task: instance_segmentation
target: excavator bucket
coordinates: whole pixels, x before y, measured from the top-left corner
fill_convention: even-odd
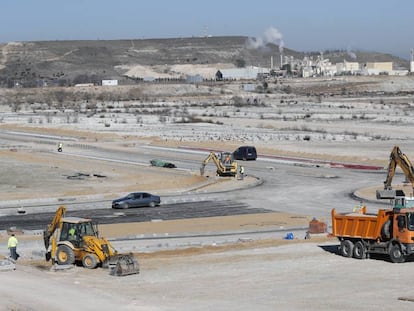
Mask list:
[[[387,189],[383,190],[377,190],[376,193],[376,198],[379,199],[394,199],[396,196],[396,191],[394,190],[390,190]]]
[[[133,255],[132,253],[128,254],[120,254],[114,255],[110,257],[106,260],[105,266],[107,266],[110,270],[110,275],[119,276],[124,276],[134,274],[139,274],[139,264],[137,260]]]
[[[390,189],[386,189],[384,190],[377,190],[376,193],[376,198],[379,199],[395,199],[399,197],[405,197],[405,194],[403,190],[397,189],[396,190]]]

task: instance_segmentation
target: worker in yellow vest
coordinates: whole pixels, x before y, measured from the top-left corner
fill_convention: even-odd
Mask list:
[[[17,252],[17,247],[18,241],[14,234],[12,234],[8,240],[8,248],[10,252],[10,256],[13,260],[17,260],[19,256],[19,255]]]

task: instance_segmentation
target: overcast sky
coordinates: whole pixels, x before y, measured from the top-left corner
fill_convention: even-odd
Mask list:
[[[69,0],[65,1],[53,0],[2,0],[0,6],[0,42],[52,40],[77,40],[163,38],[201,36],[208,34],[214,36],[240,35],[266,39],[266,30],[271,29],[279,42],[288,48],[303,51],[321,51],[328,49],[366,50],[389,53],[408,59],[410,48],[414,48],[414,0],[349,0],[345,1],[327,0],[283,0],[258,0],[254,1],[232,0],[209,0],[205,1],[189,0],[112,0]]]

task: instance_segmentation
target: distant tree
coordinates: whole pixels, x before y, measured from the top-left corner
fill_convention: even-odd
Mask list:
[[[57,82],[58,86],[62,87],[64,86],[68,86],[69,84],[69,83],[67,79],[59,79]]]
[[[10,79],[7,79],[7,88],[12,88],[16,85],[15,84],[14,80]]]
[[[287,94],[291,94],[292,93],[292,89],[291,86],[287,85],[288,86],[283,87],[283,91]]]
[[[243,59],[236,59],[235,62],[236,67],[241,68],[245,67],[246,65],[246,61]]]
[[[223,79],[223,75],[221,71],[219,70],[218,70],[215,75],[216,77],[216,81],[222,81]]]
[[[54,96],[57,102],[60,104],[62,103],[67,99],[68,95],[65,91],[61,90],[58,90],[54,92]]]
[[[89,77],[85,74],[81,74],[77,76],[73,79],[73,84],[77,84],[90,83]]]
[[[243,106],[243,101],[242,97],[238,96],[233,96],[231,99],[234,105],[234,106],[239,107]]]

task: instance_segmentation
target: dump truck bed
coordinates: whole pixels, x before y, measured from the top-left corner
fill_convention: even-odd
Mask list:
[[[333,209],[331,215],[332,213],[332,232],[334,236],[339,237],[346,237],[368,239],[373,239],[373,240],[381,238],[381,231],[383,227],[385,222],[389,219],[389,213],[384,210],[378,210],[378,214],[356,213],[336,213],[335,209]]]

